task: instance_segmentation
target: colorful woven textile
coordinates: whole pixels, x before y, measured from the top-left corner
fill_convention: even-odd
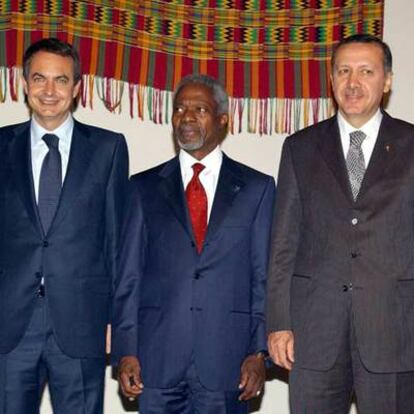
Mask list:
[[[31,42],[42,37],[55,36],[73,43],[81,54],[83,78],[82,103],[92,102],[94,88],[110,110],[115,110],[127,81],[131,105],[131,115],[137,112],[141,119],[147,111],[152,120],[159,123],[168,120],[171,103],[171,92],[182,76],[191,73],[207,73],[221,80],[231,97],[232,129],[241,129],[245,114],[249,131],[263,133],[288,132],[326,117],[331,111],[329,80],[329,59],[333,47],[341,38],[356,33],[371,33],[381,38],[383,26],[383,0],[106,0],[95,1],[51,0],[0,0],[0,52],[1,82],[0,99],[5,100],[7,82],[12,99],[16,99],[16,68],[21,67],[23,51]]]

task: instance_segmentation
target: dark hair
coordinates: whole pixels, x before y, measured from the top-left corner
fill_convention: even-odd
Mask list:
[[[42,51],[58,55],[64,57],[68,57],[73,60],[74,78],[75,85],[81,78],[81,71],[80,60],[79,56],[77,52],[71,45],[56,38],[44,38],[30,45],[26,50],[23,57],[23,75],[25,80],[28,80],[30,65],[32,59],[35,54]]]
[[[181,79],[176,88],[173,95],[173,102],[180,91],[185,85],[193,83],[203,85],[210,89],[212,93],[214,100],[217,105],[217,114],[227,114],[229,110],[229,101],[227,93],[221,83],[216,79],[210,76],[202,74],[193,74],[185,76]]]
[[[383,58],[384,72],[387,73],[392,72],[392,54],[390,49],[388,45],[380,39],[372,35],[368,34],[355,34],[344,39],[339,42],[334,49],[331,60],[331,65],[333,69],[338,51],[341,47],[349,44],[356,43],[374,44],[378,45],[381,49],[383,53]]]

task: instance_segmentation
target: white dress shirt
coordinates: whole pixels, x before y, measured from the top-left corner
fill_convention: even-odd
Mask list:
[[[366,137],[362,143],[361,147],[364,157],[365,163],[365,167],[367,168],[377,139],[380,126],[383,115],[379,108],[371,119],[360,128],[356,128],[352,126],[349,122],[347,122],[340,112],[339,110],[337,116],[342,146],[344,154],[345,159],[346,159],[350,144],[350,133],[357,130],[361,131],[365,133]]]
[[[219,146],[218,146],[200,161],[193,157],[187,152],[183,150],[180,150],[179,157],[182,179],[184,188],[185,189],[193,176],[193,171],[192,166],[196,163],[202,163],[205,167],[201,172],[199,176],[201,182],[206,192],[208,205],[207,216],[207,220],[209,220],[216,190],[221,166],[222,164],[223,155]]]
[[[56,129],[52,131],[49,131],[44,128],[36,121],[35,117],[32,117],[31,122],[30,134],[31,136],[31,157],[33,178],[36,202],[38,202],[40,176],[42,164],[45,157],[49,150],[47,145],[42,138],[45,134],[53,134],[59,137],[59,142],[58,146],[61,157],[62,165],[62,185],[64,181],[67,169],[73,132],[74,122],[72,115],[70,113],[66,120]]]

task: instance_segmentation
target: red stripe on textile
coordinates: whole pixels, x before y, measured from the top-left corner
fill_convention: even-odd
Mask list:
[[[193,69],[193,59],[190,58],[186,56],[182,58],[182,64],[181,77],[183,77],[192,73]]]
[[[259,98],[267,98],[269,95],[269,66],[267,62],[259,62]]]
[[[318,61],[312,60],[310,61],[309,62],[309,88],[310,98],[316,98],[320,97],[321,90],[320,77],[320,72],[319,68],[320,66],[320,62]]]
[[[114,8],[112,9],[113,11],[112,20],[112,25],[119,25],[120,21],[120,13],[119,9]]]
[[[167,66],[166,68],[167,62],[167,57],[165,53],[157,53],[155,54],[154,77],[153,74],[148,75],[151,76],[153,80],[153,84],[154,88],[162,90],[165,90],[166,88]]]
[[[104,77],[108,78],[112,78],[114,77],[115,69],[115,60],[117,49],[117,45],[115,42],[111,42],[107,41],[105,47],[104,72]]]
[[[145,16],[140,14],[140,15],[137,16],[137,29],[141,31],[144,30],[145,26]]]
[[[16,30],[8,30],[6,33],[6,52],[7,54],[6,59],[7,65],[9,68],[15,65],[16,63],[16,56],[17,48],[12,46],[17,44],[16,43],[17,34]]]
[[[31,41],[31,43],[35,42],[44,38],[47,33],[42,33],[44,32],[40,31],[35,30],[37,31],[32,31],[30,35]]]
[[[94,21],[95,7],[96,6],[92,4],[88,4],[87,9],[87,16],[88,20]]]
[[[90,67],[91,55],[90,51],[92,46],[92,39],[84,37],[80,37],[82,38],[79,38],[79,51],[82,70],[82,73],[90,73]]]
[[[128,74],[128,78],[131,84],[138,84],[139,82],[139,78],[141,59],[142,50],[137,48],[131,48],[130,51],[129,65]]]
[[[233,95],[231,95],[238,98],[244,96],[244,62],[239,61],[235,61],[234,64],[234,76]],[[230,96],[232,91],[230,91],[229,90]]]
[[[219,75],[219,64],[218,60],[211,60],[207,62],[208,73],[209,75],[217,79],[218,79]]]
[[[63,10],[63,14],[67,15],[70,14],[70,3],[69,1],[65,1],[61,4],[63,5],[62,12]]]
[[[339,25],[334,25],[333,28],[333,40],[335,40],[336,41],[341,39],[341,26]]]

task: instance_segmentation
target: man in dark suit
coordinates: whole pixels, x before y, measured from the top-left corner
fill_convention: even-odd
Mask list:
[[[131,192],[122,239],[120,271],[115,290],[113,332],[113,349],[115,361],[119,361],[119,380],[124,394],[132,398],[140,394],[140,413],[215,413],[245,413],[247,408],[245,401],[259,394],[264,382],[264,351],[266,347],[264,316],[264,302],[271,220],[274,194],[274,179],[232,160],[222,153],[219,144],[225,133],[228,120],[228,97],[221,85],[214,79],[203,75],[193,75],[182,79],[174,95],[172,123],[175,142],[181,149],[178,156],[163,164],[132,177]]]
[[[54,412],[61,414],[88,413],[98,414],[103,412],[103,392],[105,365],[105,332],[110,319],[110,299],[118,245],[119,226],[128,179],[128,161],[126,144],[122,135],[81,124],[72,118],[71,109],[80,87],[80,58],[71,46],[56,39],[43,39],[31,45],[24,54],[24,88],[32,115],[30,122],[0,128],[0,410],[1,414],[35,414],[39,412],[39,405],[44,383],[48,382]]]
[[[299,414],[348,413],[352,395],[355,391],[359,413],[392,414],[413,413],[414,395],[414,125],[393,118],[380,109],[382,98],[391,89],[392,59],[390,49],[380,40],[370,35],[356,35],[343,40],[335,50],[332,60],[332,87],[339,111],[336,116],[299,132],[286,140],[283,149],[278,182],[279,196],[275,211],[268,289],[268,310],[269,352],[278,365],[290,369],[290,392],[291,412]]]

